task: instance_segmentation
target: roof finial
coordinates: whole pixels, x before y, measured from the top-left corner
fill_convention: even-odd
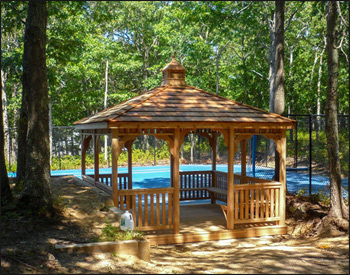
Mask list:
[[[175,52],[173,52],[172,57],[173,60],[175,60]]]

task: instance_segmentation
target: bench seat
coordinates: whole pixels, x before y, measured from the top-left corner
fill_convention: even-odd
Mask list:
[[[209,192],[215,193],[219,194],[228,196],[227,195],[227,190],[215,187],[206,187],[208,188],[204,188]]]

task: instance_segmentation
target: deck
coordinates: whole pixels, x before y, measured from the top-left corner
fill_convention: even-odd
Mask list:
[[[117,202],[115,206],[122,211],[128,210],[134,215],[135,227],[144,232],[152,245],[217,240],[268,235],[286,234],[286,227],[280,223],[281,219],[283,195],[281,191],[281,183],[262,179],[238,175],[234,177],[232,225],[228,231],[227,210],[227,173],[216,171],[192,171],[190,172],[180,172],[179,191],[178,201],[184,201],[176,208],[175,203],[176,199],[174,187],[142,189],[129,189],[128,174],[118,174],[118,190],[116,194]],[[111,181],[111,175],[99,175],[99,181],[95,181],[91,176],[84,176],[83,179],[88,181],[112,195]],[[175,216],[179,217],[177,230],[175,230]],[[197,202],[207,200],[207,204]],[[192,200],[191,204],[184,203]]]
[[[180,234],[173,234],[172,229],[162,230],[155,230],[143,231],[145,235],[150,241],[151,245],[170,244],[216,240],[251,237],[279,234],[286,234],[287,231],[285,226],[276,225],[276,222],[268,222],[241,224],[235,225],[235,230],[226,230],[226,220],[220,205],[216,204],[191,204],[189,205],[180,205]]]

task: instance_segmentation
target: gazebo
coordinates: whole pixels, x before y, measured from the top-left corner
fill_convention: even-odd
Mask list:
[[[135,224],[140,230],[154,232],[154,243],[171,243],[266,235],[285,234],[286,162],[286,130],[294,127],[296,121],[215,95],[198,88],[186,84],[184,67],[176,61],[174,55],[171,62],[162,70],[163,78],[160,86],[124,102],[82,119],[74,123],[76,129],[81,130],[82,140],[81,170],[83,179],[110,193],[112,197],[114,206],[123,211],[128,210],[133,213]],[[166,188],[132,189],[132,144],[139,135],[151,135],[168,143],[171,156],[170,166],[171,186]],[[225,218],[225,226],[218,231],[213,232],[209,230],[201,234],[190,231],[185,233],[181,232],[180,215],[186,215],[186,210],[180,210],[180,200],[198,200],[200,199],[210,199],[211,205],[216,205],[216,201],[221,201],[222,214]],[[279,155],[279,181],[268,180],[246,176],[246,163],[247,141],[255,135],[262,135],[276,143],[276,150]],[[212,170],[208,171],[179,172],[179,151],[186,135],[196,133],[207,138],[212,149]],[[112,153],[112,174],[99,174],[99,139],[101,135],[111,135]],[[219,135],[223,135],[228,152],[227,173],[216,170],[216,143]],[[86,175],[85,159],[90,140],[92,141],[94,152],[94,175]],[[118,174],[118,158],[124,146],[128,151],[128,173]],[[234,157],[240,145],[241,152],[241,174],[234,174]],[[206,211],[202,205],[198,211]],[[195,222],[196,213],[192,218]]]

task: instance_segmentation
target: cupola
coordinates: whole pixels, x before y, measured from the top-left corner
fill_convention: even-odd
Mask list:
[[[163,73],[162,86],[165,85],[172,85],[177,86],[188,85],[186,84],[185,75],[185,70],[186,70],[175,58],[175,54],[173,54],[172,57],[172,61],[165,66],[162,71]]]

